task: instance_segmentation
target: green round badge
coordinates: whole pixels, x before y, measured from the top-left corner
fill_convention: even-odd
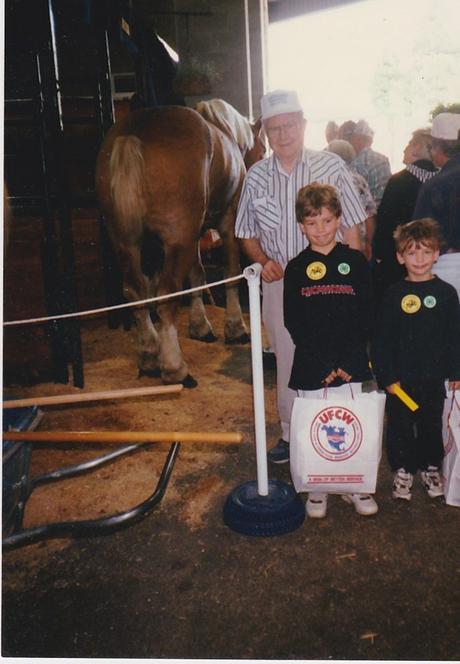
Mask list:
[[[437,302],[436,298],[433,296],[431,295],[429,295],[424,298],[423,302],[426,308],[433,308],[436,306]]]
[[[340,274],[345,275],[349,274],[351,269],[349,264],[344,262],[345,263],[340,263],[338,266],[338,270]]]

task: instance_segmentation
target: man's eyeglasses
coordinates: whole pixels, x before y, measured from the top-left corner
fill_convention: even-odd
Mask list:
[[[291,121],[281,125],[268,127],[266,129],[266,133],[271,137],[279,136],[282,134],[293,134],[299,129],[300,123],[296,121]]]

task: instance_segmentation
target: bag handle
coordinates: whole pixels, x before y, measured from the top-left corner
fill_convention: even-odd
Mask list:
[[[457,397],[455,387],[452,391],[452,396],[451,403],[448,416],[447,417],[447,423],[449,427],[450,425],[450,420],[452,415],[453,409],[455,404],[458,409],[460,409],[460,405],[457,400]]]
[[[327,394],[328,388],[326,385],[323,390],[323,399],[327,399]],[[354,400],[354,395],[352,387],[350,383],[347,383],[349,387],[351,394],[352,399]]]

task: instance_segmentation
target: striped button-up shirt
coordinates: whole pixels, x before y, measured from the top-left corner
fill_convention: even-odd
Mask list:
[[[364,221],[366,216],[351,177],[342,159],[332,153],[315,151],[304,149],[301,157],[290,175],[284,172],[274,154],[254,165],[247,173],[239,203],[235,229],[236,238],[257,238],[265,254],[285,267],[288,262],[308,246],[308,241],[302,233],[296,220],[295,205],[297,194],[301,187],[315,182],[332,185],[337,188],[342,207],[342,226],[351,227]]]

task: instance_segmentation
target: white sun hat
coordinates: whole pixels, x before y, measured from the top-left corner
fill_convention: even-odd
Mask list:
[[[431,137],[444,140],[460,140],[460,114],[454,113],[439,113],[433,120],[431,131]]]
[[[287,90],[276,90],[266,93],[261,99],[261,106],[262,120],[265,120],[274,116],[286,113],[301,112],[303,110],[300,104],[297,93],[295,91]]]

